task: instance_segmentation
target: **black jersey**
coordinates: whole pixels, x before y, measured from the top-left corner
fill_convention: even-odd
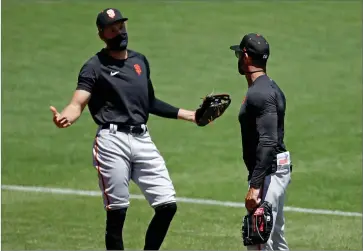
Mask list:
[[[97,125],[101,125],[110,123],[130,125],[135,125],[146,124],[149,117],[149,113],[168,118],[177,118],[178,108],[170,105],[160,100],[155,98],[153,85],[150,76],[150,67],[148,61],[145,56],[140,53],[128,49],[128,57],[124,60],[117,60],[108,55],[106,49],[102,49],[95,55],[88,60],[82,67],[79,73],[78,80],[77,89],[87,91],[91,93],[91,97],[88,103],[88,107],[93,119]]]
[[[248,89],[247,93],[240,110],[239,117],[242,138],[243,158],[249,172],[248,178],[251,187],[258,188],[263,184],[263,180],[265,176],[276,171],[276,155],[287,150],[284,143],[284,122],[286,106],[286,102],[285,95],[275,82],[266,75],[261,75],[256,79]]]

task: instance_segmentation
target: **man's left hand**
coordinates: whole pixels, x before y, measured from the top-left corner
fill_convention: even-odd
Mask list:
[[[245,206],[249,212],[253,211],[254,209],[258,207],[258,206],[261,201],[260,197],[259,199],[260,189],[252,188],[250,188],[245,198]]]

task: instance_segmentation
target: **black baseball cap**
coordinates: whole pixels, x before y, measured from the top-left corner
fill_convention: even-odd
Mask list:
[[[128,20],[128,18],[122,16],[121,12],[117,9],[113,8],[106,8],[98,14],[96,22],[97,27],[100,29],[102,29],[106,26],[112,24],[116,22],[121,21],[123,22]]]
[[[262,59],[267,60],[270,54],[270,50],[269,45],[267,41],[262,35],[255,33],[249,33],[244,36],[241,41],[239,45],[234,45],[230,46],[230,49],[236,52],[236,56],[238,52],[247,52],[248,55],[255,59]]]

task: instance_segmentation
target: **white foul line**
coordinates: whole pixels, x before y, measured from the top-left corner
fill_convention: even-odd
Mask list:
[[[53,188],[41,187],[29,186],[7,185],[1,185],[2,190],[20,191],[29,192],[45,193],[60,194],[64,194],[86,196],[90,196],[97,197],[102,195],[100,191],[79,190],[60,188]],[[330,215],[349,216],[362,217],[362,213],[354,212],[347,212],[331,210],[315,209],[302,208],[285,206],[283,211],[290,212],[296,212],[313,214]],[[203,199],[197,199],[191,198],[177,197],[177,201],[180,202],[195,204],[208,205],[228,207],[232,207],[243,208],[245,203],[232,202],[226,201],[222,201]],[[130,199],[144,199],[144,195],[130,195]]]

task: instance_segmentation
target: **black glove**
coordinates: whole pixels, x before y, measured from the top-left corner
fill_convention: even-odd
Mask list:
[[[272,206],[270,202],[264,201],[261,205],[252,212],[247,215],[243,217],[242,232],[242,238],[244,246],[253,245],[263,244],[267,242],[270,236],[272,229],[273,225],[273,221]]]
[[[217,118],[221,116],[225,111],[228,107],[230,105],[231,101],[230,95],[226,94],[210,94],[212,95],[207,95],[203,100],[202,104],[200,106],[196,111],[195,118],[196,124],[199,126],[204,126],[215,120]]]

